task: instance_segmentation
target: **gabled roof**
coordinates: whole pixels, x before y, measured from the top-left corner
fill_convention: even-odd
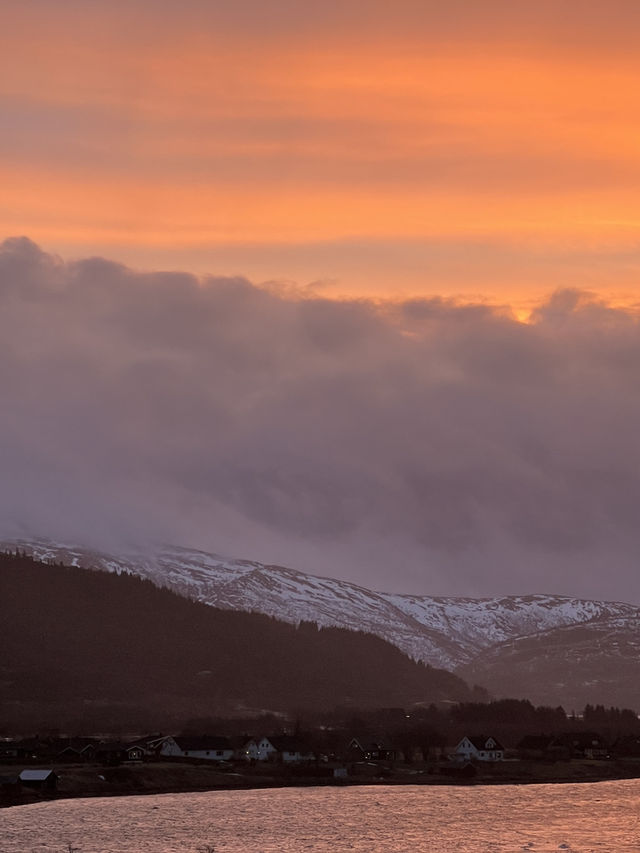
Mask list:
[[[278,752],[297,752],[303,754],[312,752],[308,744],[302,740],[293,736],[288,736],[279,736],[269,737],[268,739]]]
[[[606,748],[606,744],[602,736],[595,732],[590,731],[575,732],[563,733],[560,737],[563,743],[575,747],[582,749],[597,748],[603,749]]]
[[[391,747],[385,739],[369,735],[364,737],[355,736],[350,739],[349,744],[350,748],[354,744],[364,752],[381,751],[390,751]]]
[[[98,754],[127,752],[133,749],[144,751],[144,747],[137,743],[129,744],[125,744],[118,742],[101,743],[97,748],[97,752]]]
[[[170,739],[171,735],[154,734],[138,738],[134,741],[130,742],[128,746],[137,746],[147,751],[151,751],[160,747],[162,743]]]
[[[85,752],[90,752],[98,747],[98,743],[95,739],[87,738],[67,738],[61,739],[57,742],[57,748],[60,754],[67,752],[74,752],[78,754]]]
[[[248,748],[250,744],[257,745],[259,739],[245,735],[240,736],[233,736],[228,739],[232,748],[240,749],[243,748]]]
[[[113,753],[120,752],[126,749],[125,745],[119,742],[104,742],[99,744],[97,748],[97,752],[101,754],[106,753]]]
[[[228,738],[217,736],[206,736],[178,737],[174,737],[174,740],[180,749],[184,751],[192,751],[231,750],[232,746]]]
[[[497,750],[504,750],[504,748],[498,740],[494,736],[476,735],[471,736],[467,735],[466,737],[478,751]],[[487,743],[492,740],[492,745],[488,747]]]

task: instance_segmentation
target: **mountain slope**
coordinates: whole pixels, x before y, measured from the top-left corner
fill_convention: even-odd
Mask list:
[[[162,724],[170,719],[254,710],[288,711],[307,708],[330,708],[342,704],[364,707],[404,706],[416,703],[468,700],[472,694],[465,684],[453,674],[416,663],[379,637],[337,628],[319,629],[309,622],[296,626],[259,614],[217,609],[189,600],[138,577],[37,563],[30,558],[0,554],[0,720],[33,718],[50,726],[77,716],[109,721],[111,715],[135,725],[140,720]]]
[[[561,703],[567,710],[580,710],[588,703],[640,709],[640,620],[636,617],[615,617],[598,619],[583,624],[566,626],[510,640],[484,651],[473,660],[457,669],[461,677],[482,683],[494,695],[500,697],[526,698],[537,704],[554,705]]]

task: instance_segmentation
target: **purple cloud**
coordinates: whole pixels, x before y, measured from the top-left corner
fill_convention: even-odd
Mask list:
[[[197,278],[183,273],[139,273],[101,258],[65,263],[21,237],[0,246],[0,388],[3,414],[0,420],[0,534],[45,534],[103,546],[162,539],[265,560],[272,560],[389,589],[431,593],[566,592],[631,599],[640,598],[635,566],[638,546],[640,383],[640,335],[636,315],[575,291],[557,292],[538,308],[530,325],[521,324],[505,309],[459,305],[441,298],[381,303],[297,297],[285,289],[262,290],[243,278]]]

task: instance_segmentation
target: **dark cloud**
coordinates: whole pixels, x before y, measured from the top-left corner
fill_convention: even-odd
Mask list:
[[[636,570],[640,492],[640,337],[637,317],[578,291],[557,292],[536,310],[532,324],[519,324],[507,309],[460,305],[441,299],[380,303],[302,297],[288,288],[257,288],[244,278],[198,278],[182,273],[139,273],[102,259],[65,263],[22,238],[4,242],[0,251],[1,511],[3,534],[29,533],[71,538],[99,545],[162,539],[265,560],[276,560],[390,589],[471,594],[544,590],[640,599]]]

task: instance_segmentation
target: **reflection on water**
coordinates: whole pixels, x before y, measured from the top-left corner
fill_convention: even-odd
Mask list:
[[[0,853],[66,853],[70,845],[81,853],[195,853],[209,848],[217,853],[299,853],[303,851],[359,851],[393,853],[413,851],[514,853],[568,850],[578,853],[640,852],[640,780],[586,784],[457,787],[431,786],[278,789],[72,800],[17,807],[0,811]]]

